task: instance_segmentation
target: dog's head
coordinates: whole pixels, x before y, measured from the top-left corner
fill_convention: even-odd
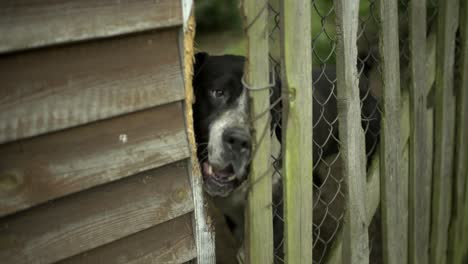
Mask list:
[[[198,146],[198,156],[202,169],[204,181],[204,188],[211,196],[227,196],[247,178],[252,153],[249,114],[249,107],[247,90],[243,86],[241,82],[243,71],[244,57],[227,55],[221,56],[210,56],[206,53],[197,53],[195,57],[193,85],[195,96],[195,103],[193,107],[195,132]]]

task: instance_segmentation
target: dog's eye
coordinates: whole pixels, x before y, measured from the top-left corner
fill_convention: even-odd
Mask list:
[[[219,89],[215,89],[217,90],[213,90],[212,93],[215,98],[220,98],[224,96],[224,91]]]

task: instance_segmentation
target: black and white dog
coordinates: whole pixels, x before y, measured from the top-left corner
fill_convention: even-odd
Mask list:
[[[198,157],[201,164],[204,180],[204,189],[213,198],[217,206],[233,224],[234,232],[238,239],[242,240],[243,226],[243,211],[247,188],[247,180],[252,153],[249,113],[249,102],[248,91],[242,86],[242,80],[245,57],[228,55],[220,56],[211,56],[206,53],[197,53],[195,57],[193,85],[195,94],[194,115],[194,120],[196,139],[198,146]],[[338,126],[337,117],[336,94],[334,87],[324,78],[320,78],[322,71],[313,71],[313,79],[318,81],[314,83],[313,127],[314,144],[321,148],[314,148],[313,156],[314,165],[339,152],[337,140],[330,140],[331,136],[338,139]],[[376,111],[377,99],[367,92],[367,83],[361,79],[360,84],[362,106],[362,113],[364,117],[363,126],[366,132],[366,151],[370,154],[378,139],[378,131],[380,127],[380,113]],[[314,175],[314,184],[321,185],[321,176],[316,177],[320,170],[315,170]],[[326,71],[327,78],[334,79],[336,74],[333,69]],[[278,98],[280,89],[279,82],[273,94]],[[281,186],[276,186],[272,189],[281,192]],[[279,141],[281,137],[278,129],[276,133]],[[274,115],[273,120],[278,123],[278,117]],[[281,181],[273,181],[280,185]]]

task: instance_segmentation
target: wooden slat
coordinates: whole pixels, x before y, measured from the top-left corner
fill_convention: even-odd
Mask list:
[[[357,39],[359,0],[340,1],[334,0],[335,5],[337,28],[337,102],[339,123],[340,151],[344,166],[343,173],[347,188],[345,193],[348,204],[344,218],[343,245],[342,255],[344,263],[357,264],[364,264],[369,262],[368,225],[366,210],[367,206],[366,197],[366,167],[365,163],[364,136],[361,124],[361,112],[356,63],[357,59],[357,48],[356,43]]]
[[[408,262],[416,264],[427,264],[429,260],[430,208],[431,189],[432,178],[429,172],[431,161],[427,159],[428,150],[427,139],[427,121],[426,114],[428,82],[427,83],[426,58],[426,12],[421,12],[421,10],[426,10],[426,0],[412,0],[410,3],[409,16],[410,14],[409,27],[410,71],[410,108],[411,132],[409,148],[410,152],[409,165],[409,207],[408,234],[409,238],[408,243]]]
[[[434,151],[432,205],[430,256],[431,263],[438,264],[443,264],[447,263],[448,236],[450,219],[452,208],[452,190],[455,126],[454,68],[455,46],[455,40],[458,22],[459,10],[459,0],[440,1],[439,8],[437,30],[437,38],[435,100],[435,114]]]
[[[401,155],[403,148],[400,142],[401,133],[400,128],[400,87],[399,54],[398,13],[398,0],[381,0],[379,3],[380,8],[379,13],[381,18],[380,47],[383,87],[383,107],[381,137],[381,198],[383,254],[383,261],[388,264],[407,263],[408,259],[408,241],[407,237],[408,227],[408,178],[401,172],[402,164]]]
[[[468,249],[463,249],[462,237],[468,235],[468,233],[463,233],[462,226],[463,222],[464,196],[468,194],[465,193],[465,173],[468,169],[468,88],[468,3],[462,0],[460,3],[460,44],[460,56],[458,57],[460,64],[460,68],[455,70],[459,81],[456,88],[456,127],[455,150],[455,163],[454,172],[455,178],[453,191],[455,191],[453,204],[452,219],[450,226],[449,249],[449,263],[462,263],[464,251]]]
[[[377,152],[371,163],[367,177],[367,195],[366,201],[368,201],[367,206],[367,214],[369,222],[370,222],[378,207],[380,198],[380,161],[380,153]],[[409,103],[409,97],[408,90],[404,88],[401,95],[401,110],[400,114],[401,134],[401,146],[405,146],[407,143],[410,136]],[[433,144],[433,121],[434,117],[432,108],[428,108],[425,113],[425,117],[427,120],[426,142],[428,151],[426,154],[426,158],[432,162]],[[430,77],[432,72],[435,72],[435,45],[435,34],[431,34],[428,38],[428,43],[426,52],[426,63],[428,75]],[[327,262],[329,264],[335,264],[342,263],[341,253],[342,241],[342,232],[341,230],[333,244],[333,247]],[[434,83],[434,78],[429,78],[427,83],[431,87]],[[432,176],[432,169],[429,165],[428,173]],[[405,147],[404,152],[409,152],[408,148]],[[425,89],[427,94],[429,89]]]
[[[380,172],[381,174],[380,165],[380,154],[378,150],[372,159],[367,173],[366,196],[366,218],[368,223],[371,222],[380,204]],[[403,90],[402,94],[400,122],[402,127],[401,140],[401,145],[406,146],[403,151],[404,160],[408,159],[409,152],[408,141],[410,135],[409,122],[409,95]],[[343,230],[340,230],[334,241],[330,254],[325,263],[330,264],[337,264],[344,263],[342,254]],[[406,169],[408,169],[406,165]]]
[[[60,262],[58,264],[78,264],[82,263],[93,264],[109,263],[118,264],[134,264],[155,263],[162,264],[183,263],[196,257],[196,250],[193,235],[191,214],[187,214],[121,239],[111,243],[83,253]]]
[[[2,86],[0,90],[0,143],[66,128],[178,100],[183,98],[183,86],[177,41],[178,37],[176,28],[123,37],[37,51],[0,56],[0,78]]]
[[[185,162],[180,162],[175,164],[143,173],[112,183],[81,192],[11,216],[0,220],[0,258],[3,263],[51,263],[89,250],[143,230],[193,210],[193,202]]]
[[[312,263],[312,254],[313,242],[312,237],[313,211],[313,180],[313,159],[312,155],[313,145],[313,121],[312,72],[311,19],[311,0],[297,0],[282,4],[281,9],[282,49],[283,91],[287,91],[283,105],[284,135],[284,151],[283,166],[285,234],[284,248],[285,263]]]
[[[194,204],[194,211],[193,216],[197,254],[196,263],[203,264],[216,264],[215,234],[214,225],[207,209],[207,198],[203,189],[203,177],[201,172],[197,155],[197,146],[194,132],[193,111],[192,107],[194,102],[194,96],[192,84],[193,73],[194,53],[195,23],[194,11],[192,9],[183,33],[184,37],[180,39],[184,51],[184,55],[183,59],[184,63],[185,97],[185,112],[187,136],[190,146],[189,173],[191,181]],[[190,0],[184,0],[184,2],[190,2]]]
[[[246,213],[246,240],[245,244],[247,263],[273,263],[273,230],[272,197],[272,183],[271,178],[272,172],[270,160],[271,149],[270,130],[270,121],[269,114],[261,114],[270,107],[269,89],[254,90],[249,91],[250,111],[251,119],[256,121],[252,122],[253,134],[253,152],[251,171],[249,177],[250,185]],[[253,88],[264,87],[270,83],[269,73],[268,40],[267,20],[268,14],[267,1],[260,2],[256,1],[242,0],[242,7],[247,38],[247,61],[245,65],[244,74],[248,85]]]
[[[122,34],[182,24],[181,1],[167,0],[154,1],[150,0],[137,1],[125,0],[118,1],[110,0],[97,1],[89,0],[74,1],[70,0],[8,0],[0,2],[0,49],[1,53],[54,44],[97,38],[107,37]]]
[[[137,173],[188,157],[188,145],[185,132],[183,114],[181,104],[177,103],[162,106],[64,131],[0,146],[0,203],[0,216],[35,205],[42,202]]]
[[[468,170],[466,171],[465,172],[465,191],[463,215],[463,220],[461,226],[461,246],[463,250],[461,253],[462,253],[464,259],[465,261],[468,257],[468,236],[462,234],[468,234]]]

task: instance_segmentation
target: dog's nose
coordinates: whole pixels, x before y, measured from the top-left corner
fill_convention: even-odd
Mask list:
[[[230,128],[225,130],[223,134],[223,142],[225,146],[233,151],[238,152],[242,152],[244,153],[250,150],[251,146],[251,138],[249,134],[244,129],[238,128]]]

